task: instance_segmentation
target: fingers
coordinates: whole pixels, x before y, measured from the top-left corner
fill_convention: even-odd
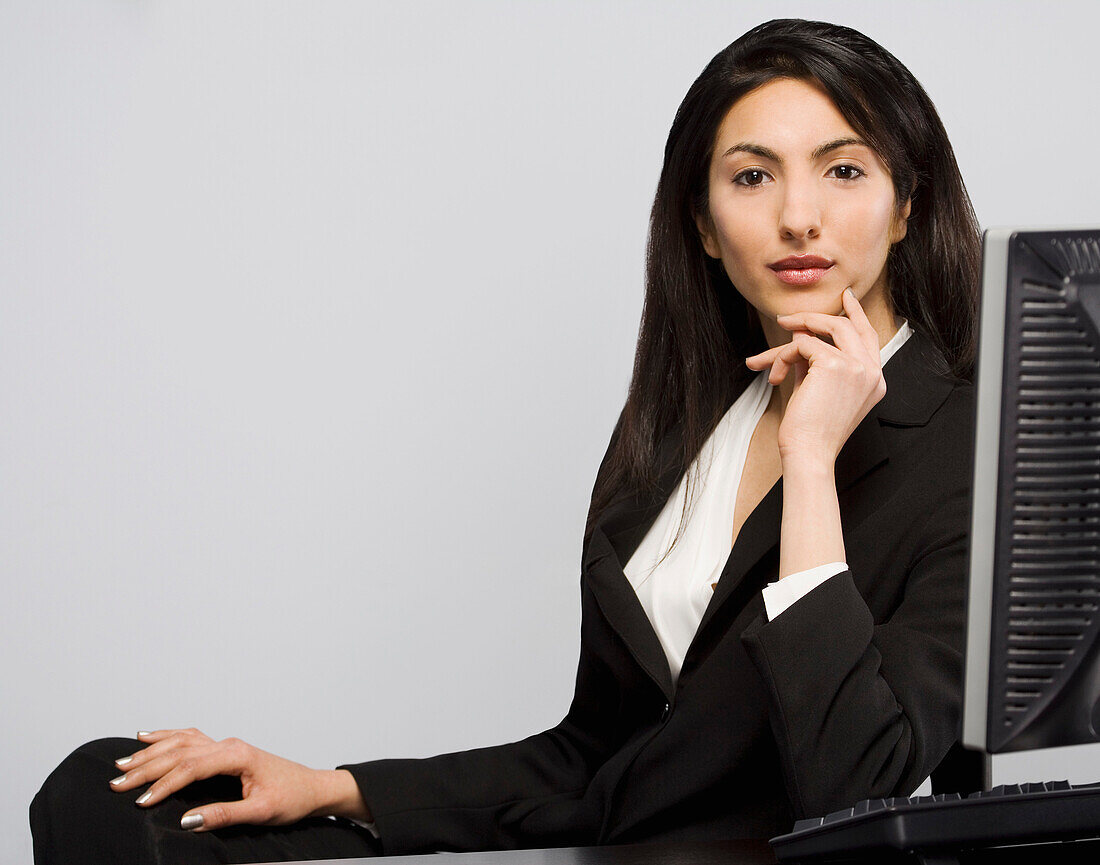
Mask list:
[[[791,351],[791,347],[798,338],[815,338],[808,332],[803,331],[793,333],[791,342],[768,349],[756,355],[746,358],[745,363],[750,369],[762,370],[773,364],[778,356],[783,353]]]
[[[214,740],[194,728],[166,730],[152,732],[142,731],[138,733],[138,740],[153,743],[147,747],[115,761],[116,766],[128,772],[171,750],[186,745],[211,744]]]
[[[858,358],[874,367],[879,367],[879,336],[851,289],[847,288],[842,294],[842,304],[847,317],[823,313],[805,312],[777,316],[777,324],[793,333],[791,342],[784,346],[778,346],[746,359],[746,364],[750,369],[761,370],[773,366],[769,381],[774,385],[783,380],[797,355],[809,362],[814,354],[821,356],[821,347],[831,347],[823,339],[828,338],[836,348],[853,358]],[[799,334],[808,338],[823,337],[815,340],[819,345],[810,349],[805,343],[797,349],[791,348],[799,342]]]
[[[182,749],[172,749],[127,772],[122,776],[111,781],[111,788],[119,792],[125,792],[148,784],[152,785],[136,800],[139,805],[154,805],[172,793],[197,780],[228,773],[228,762],[216,744]]]
[[[785,359],[781,360],[780,355],[785,352],[789,352],[795,340],[800,334],[796,334],[792,338],[792,342],[769,349],[757,355],[746,358],[745,364],[751,369],[759,371],[760,370],[769,369],[768,382],[775,385],[782,381],[786,375],[786,371],[789,366],[789,360]]]
[[[154,731],[139,731],[136,736],[140,741],[148,743],[154,743],[173,736],[183,734],[193,734],[202,735],[197,729],[193,728],[182,729],[176,728],[174,729],[166,729]]]
[[[214,803],[190,810],[184,814],[180,822],[181,829],[200,832],[223,828],[243,823],[262,825],[271,822],[275,812],[270,807],[255,799],[245,799],[240,801]]]
[[[190,749],[185,753],[171,753],[132,774],[146,772],[153,782],[147,791],[137,799],[137,804],[146,807],[156,805],[172,794],[194,782],[221,775],[240,776],[247,769],[249,746],[237,739],[227,739],[207,746]]]
[[[194,727],[185,729],[181,728],[152,731],[140,731],[135,735],[138,740],[148,745],[152,745],[173,739],[181,741],[186,740],[192,741],[196,740],[207,742],[214,741],[208,736]]]
[[[842,301],[846,315],[862,338],[869,353],[877,359],[879,355],[879,336],[866,314],[851,288],[849,287],[842,294]]]
[[[793,336],[791,342],[769,350],[746,360],[747,365],[754,369],[765,369],[770,363],[769,383],[776,385],[784,380],[792,367],[807,368],[812,364],[827,360],[834,360],[842,355],[839,350],[810,334],[803,332],[796,332]],[[806,369],[801,369],[801,374],[805,375]]]
[[[864,353],[877,357],[879,345],[878,335],[850,288],[843,291],[842,300],[844,311],[848,317],[812,312],[803,312],[777,316],[777,323],[783,328],[793,331],[804,330],[816,334],[829,336],[834,344],[843,351],[860,355]]]
[[[829,337],[834,345],[841,350],[862,357],[866,352],[866,342],[851,321],[843,317],[819,313],[804,312],[776,317],[781,328],[794,332],[802,331],[816,335]]]
[[[151,743],[155,742],[181,731],[177,729],[165,729],[167,730],[149,731],[139,731],[135,737],[142,741]]]
[[[155,805],[168,796],[195,781],[223,774],[239,774],[243,757],[244,743],[234,739],[215,742],[196,729],[163,731],[143,736],[145,740],[157,739],[150,746],[115,762],[126,772],[109,783],[115,792],[125,792],[149,784],[148,788],[135,802],[144,807]]]

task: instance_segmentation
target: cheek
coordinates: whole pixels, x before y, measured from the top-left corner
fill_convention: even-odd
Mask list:
[[[753,217],[749,208],[738,208],[728,212],[715,215],[715,225],[723,259],[727,265],[739,266],[743,263],[750,250],[760,248],[759,239],[759,219]]]
[[[895,209],[893,201],[884,199],[863,202],[847,211],[845,233],[853,243],[853,250],[869,264],[877,260],[884,260],[888,252],[895,219]]]

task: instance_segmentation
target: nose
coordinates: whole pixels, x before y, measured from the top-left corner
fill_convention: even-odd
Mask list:
[[[818,191],[811,182],[791,179],[785,186],[783,195],[780,202],[780,211],[778,215],[778,225],[781,236],[785,239],[796,240],[811,239],[819,236],[822,223],[822,209]]]

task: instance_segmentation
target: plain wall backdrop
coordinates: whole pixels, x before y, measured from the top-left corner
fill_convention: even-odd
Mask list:
[[[908,64],[941,110],[982,224],[1100,224],[1094,4],[1034,2],[422,2],[103,0],[4,0],[0,5],[0,725],[0,862],[30,862],[26,807],[47,772],[82,740],[190,724],[318,766],[385,756],[416,756],[516,739],[555,724],[567,710],[578,648],[579,545],[592,481],[626,392],[641,307],[644,236],[665,136],[680,99],[711,56],[755,23],[778,16],[823,18],[863,29]],[[1094,747],[996,761],[998,781],[1056,777],[1100,781],[1100,753]]]

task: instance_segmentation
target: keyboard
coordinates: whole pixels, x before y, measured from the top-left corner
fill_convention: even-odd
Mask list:
[[[926,854],[949,853],[1010,845],[1100,838],[1100,784],[1072,785],[1065,781],[1002,786],[968,795],[945,794],[865,800],[824,817],[797,821],[790,833],[772,838],[770,842],[779,862],[859,860],[890,850]]]

